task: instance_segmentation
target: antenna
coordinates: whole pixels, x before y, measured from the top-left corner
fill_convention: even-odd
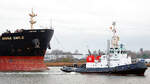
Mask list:
[[[100,55],[102,54],[100,48],[98,51],[98,55],[102,56]]]
[[[107,56],[109,54],[110,44],[110,40],[107,40]]]
[[[90,49],[88,49],[89,55],[92,55]]]
[[[53,29],[52,24],[52,17],[50,20],[50,29]]]
[[[112,23],[113,27],[112,31],[114,35],[116,34],[116,30],[115,25],[116,27],[116,22],[114,20]]]
[[[110,67],[110,53],[109,55],[110,50],[109,52],[110,46],[110,40],[107,40],[107,54],[106,52],[107,56],[107,60],[108,68]]]
[[[36,16],[38,15],[33,12],[33,7],[32,10],[30,14],[29,13],[30,18],[30,22],[29,20],[31,27],[32,30],[33,28],[33,24],[35,24],[37,22],[32,19]]]

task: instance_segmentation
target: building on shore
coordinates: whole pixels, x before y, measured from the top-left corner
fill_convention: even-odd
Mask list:
[[[81,59],[87,57],[83,54],[77,54],[73,53],[67,54],[69,53],[56,54],[46,53],[48,54],[45,54],[44,60],[46,61],[57,60],[62,58],[66,58],[77,59]]]

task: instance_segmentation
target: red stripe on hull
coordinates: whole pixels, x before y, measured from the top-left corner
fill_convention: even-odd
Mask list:
[[[48,70],[47,66],[44,64],[44,56],[0,56],[0,71],[41,71]]]

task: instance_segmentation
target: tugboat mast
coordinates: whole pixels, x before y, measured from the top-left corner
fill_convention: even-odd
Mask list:
[[[115,20],[112,24],[112,28],[111,26],[110,28],[113,34],[112,36],[111,43],[111,47],[110,45],[110,41],[108,39],[107,44],[107,57],[108,55],[107,59],[108,69],[110,66],[110,48],[118,48],[119,46],[118,45],[119,37],[116,33],[117,31],[116,30],[116,26],[115,28],[116,24]]]
[[[38,15],[33,12],[33,8],[32,7],[32,11],[29,15],[30,17],[30,22],[29,20],[31,27],[32,30],[33,28],[33,24],[35,24],[37,22],[33,20],[33,16],[34,17]]]
[[[116,22],[113,22],[112,24],[113,28],[112,26],[111,29],[113,34],[111,42],[111,47],[114,48],[118,48],[118,46],[119,36],[115,33],[117,32],[115,26],[116,26]]]

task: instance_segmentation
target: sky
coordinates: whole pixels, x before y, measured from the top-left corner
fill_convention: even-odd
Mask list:
[[[33,8],[35,13],[38,15],[35,19],[37,22],[34,26],[35,30],[37,28],[41,28],[50,27],[51,20],[52,18],[52,25],[54,29],[54,35],[51,41],[51,46],[52,50],[57,49],[74,52],[75,50],[79,50],[79,52],[83,53],[87,53],[87,49],[89,49],[93,51],[96,50],[106,50],[107,40],[110,39],[112,34],[109,28],[112,24],[113,21],[116,21],[116,24],[117,32],[120,37],[120,39],[121,43],[125,44],[127,49],[127,50],[138,51],[141,47],[145,50],[150,50],[150,44],[149,46],[150,41],[149,36],[150,38],[150,4],[149,6],[150,1],[148,0],[0,0],[0,33],[4,32],[7,29],[14,31],[17,29],[30,29],[30,25],[29,22],[30,18],[28,14],[30,13],[32,8]]]

